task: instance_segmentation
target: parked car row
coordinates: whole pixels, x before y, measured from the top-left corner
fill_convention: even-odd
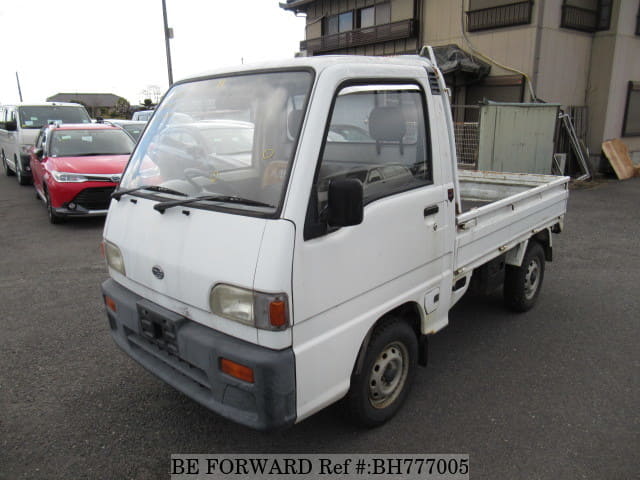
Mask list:
[[[99,121],[94,124],[83,106],[69,103],[45,103],[36,105],[0,106],[0,155],[5,175],[16,176],[21,185],[34,184],[36,197],[44,202],[50,223],[58,223],[67,217],[83,217],[106,215],[111,195],[118,183],[137,140],[144,129],[146,122],[121,120]]]

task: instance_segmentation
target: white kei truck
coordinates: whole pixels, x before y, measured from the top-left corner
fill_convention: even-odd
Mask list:
[[[568,178],[547,175],[457,171],[454,129],[446,86],[435,62],[417,55],[396,57],[325,56],[223,70],[177,82],[167,92],[135,149],[112,200],[105,224],[103,246],[110,278],[101,285],[111,332],[116,344],[149,371],[204,406],[233,421],[263,431],[291,426],[340,399],[355,423],[372,428],[390,419],[405,401],[418,366],[427,364],[427,337],[448,325],[448,312],[473,283],[487,292],[503,285],[506,305],[517,312],[531,309],[540,291],[546,262],[552,258],[552,233],[561,232],[568,199]]]

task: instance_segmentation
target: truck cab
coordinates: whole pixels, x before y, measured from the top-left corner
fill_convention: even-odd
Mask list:
[[[104,231],[104,249],[111,278],[102,285],[112,337],[123,350],[156,375],[205,406],[244,425],[265,430],[290,426],[343,397],[356,422],[371,427],[391,419],[407,396],[418,363],[426,363],[426,337],[447,326],[449,309],[466,291],[474,268],[516,248],[523,251],[508,260],[520,269],[531,233],[519,233],[486,251],[466,253],[464,266],[456,263],[461,202],[450,112],[441,74],[429,60],[420,57],[376,58],[350,57],[306,58],[209,74],[176,83],[165,96],[136,147],[111,204]],[[543,237],[565,212],[566,192],[553,191],[550,213],[534,223]],[[496,234],[474,215],[477,238],[496,243]],[[548,179],[530,188],[548,191]]]

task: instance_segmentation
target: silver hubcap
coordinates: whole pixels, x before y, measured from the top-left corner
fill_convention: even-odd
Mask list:
[[[540,280],[540,267],[539,263],[537,259],[532,259],[527,268],[525,276],[525,296],[527,300],[532,299],[536,292],[538,288]]]
[[[369,380],[369,399],[372,406],[376,408],[385,408],[396,400],[402,391],[405,383],[408,371],[409,359],[408,352],[404,344],[397,342],[392,342],[383,349],[376,360],[370,373]]]

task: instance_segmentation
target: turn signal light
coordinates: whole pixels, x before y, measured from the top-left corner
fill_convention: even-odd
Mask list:
[[[110,297],[105,295],[104,298],[105,304],[108,309],[114,312],[117,312],[117,306],[115,301]]]
[[[232,361],[225,358],[221,358],[219,366],[222,372],[231,376],[249,383],[254,383],[254,374],[253,370],[249,367],[242,365]]]
[[[284,301],[280,300],[278,301],[271,301],[269,308],[269,318],[271,326],[280,327],[286,325],[287,321],[286,309],[286,305]]]

